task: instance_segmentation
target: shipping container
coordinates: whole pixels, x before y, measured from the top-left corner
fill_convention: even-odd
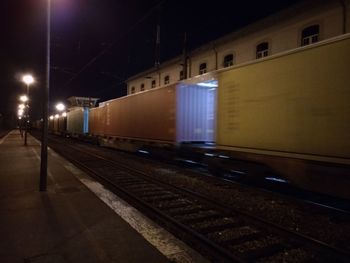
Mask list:
[[[89,133],[92,135],[105,135],[105,121],[106,119],[105,114],[106,110],[105,105],[101,105],[101,106],[95,108],[91,108],[89,114]]]
[[[213,128],[213,110],[208,110],[208,106],[213,108],[215,89],[193,84],[177,83],[168,86],[154,89],[105,102],[97,108],[91,109],[90,118],[91,125],[90,130],[90,134],[130,138],[144,140],[151,140],[171,142],[178,142],[213,141],[214,137]],[[210,116],[210,120],[206,119]]]
[[[87,107],[74,107],[76,108],[71,108],[67,113],[67,132],[74,135],[83,134],[84,134],[88,133],[89,125],[89,108]]]
[[[56,116],[53,120],[53,131],[54,133],[58,133],[59,129],[59,117],[57,118]]]
[[[286,153],[302,154],[308,156],[322,156],[336,158],[350,158],[350,36],[346,35],[338,38],[288,52],[241,66],[219,72],[218,77],[219,84],[218,95],[217,140],[217,145],[243,151],[256,150],[268,151],[281,154]]]

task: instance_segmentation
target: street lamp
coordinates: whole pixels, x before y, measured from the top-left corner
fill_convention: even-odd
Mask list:
[[[51,13],[51,0],[47,0],[47,7],[46,5],[47,12],[47,18],[46,16],[47,21],[46,26],[47,30],[46,37],[46,86],[43,93],[43,127],[42,132],[41,153],[40,175],[39,190],[42,191],[46,191],[47,185],[47,152],[48,130],[48,122],[49,100],[50,78],[50,43]]]
[[[24,75],[24,77],[23,75],[22,80],[25,84],[30,85],[33,83],[34,83],[34,79],[32,75],[28,74]]]
[[[60,112],[64,111],[66,107],[65,106],[63,103],[60,103],[56,104],[56,109]]]
[[[28,96],[24,95],[21,95],[23,96],[19,96],[21,97],[19,98],[21,102],[25,103],[26,102],[29,100]]]
[[[22,81],[26,84],[27,89],[27,93],[26,95],[27,99],[26,100],[23,96],[23,102],[27,103],[26,104],[26,117],[25,128],[24,145],[27,145],[27,136],[29,120],[29,106],[28,102],[29,98],[29,89],[30,85],[34,83],[34,79],[32,75],[28,74],[27,74],[22,77]]]

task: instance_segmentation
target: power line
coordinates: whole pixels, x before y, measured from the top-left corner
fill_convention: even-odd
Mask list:
[[[148,16],[152,14],[154,10],[161,6],[166,0],[161,0],[156,4],[143,16],[133,25],[130,27],[124,35],[120,36],[120,38],[107,47],[99,53],[94,57],[86,64],[71,78],[63,85],[63,89],[69,85],[82,73],[95,62],[105,54],[122,39],[132,32],[139,24],[145,20]]]

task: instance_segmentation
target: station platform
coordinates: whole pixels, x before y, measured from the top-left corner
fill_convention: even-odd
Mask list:
[[[39,142],[29,135],[28,140],[28,146],[24,146],[19,131],[15,130],[0,140],[0,263],[28,262],[39,263],[48,262],[52,263],[61,262],[150,262],[169,262],[169,260],[120,217],[74,176],[71,171],[65,168],[64,159],[57,156],[53,151],[49,151],[48,187],[46,192],[39,192],[40,148]]]

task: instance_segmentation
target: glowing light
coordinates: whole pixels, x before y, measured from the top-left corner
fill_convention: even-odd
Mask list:
[[[18,112],[18,116],[22,116],[24,112],[24,110],[23,109],[19,109]]]
[[[145,154],[149,154],[149,152],[144,150],[138,150],[138,152]]]
[[[235,170],[229,170],[233,173],[242,174],[246,174],[246,172]]]
[[[203,82],[197,83],[198,86],[206,87],[211,88],[217,88],[218,86],[218,81],[216,80],[211,80],[213,81]]]
[[[20,120],[23,118],[20,116],[17,118]]]
[[[284,183],[288,183],[288,181],[280,178],[272,177],[265,177],[266,180],[279,182]]]
[[[57,114],[54,116],[57,120],[59,118],[59,114]]]
[[[62,114],[62,117],[66,117],[67,115],[66,111],[65,113],[64,111]]]
[[[25,105],[23,104],[19,104],[18,107],[18,109],[23,110],[25,107]]]
[[[59,103],[56,105],[56,109],[59,111],[64,111],[66,107],[65,106],[63,103]]]
[[[25,102],[29,101],[28,100],[28,97],[26,95],[22,95],[21,97],[20,95],[20,101]]]
[[[22,77],[22,81],[26,84],[29,85],[33,83],[34,83],[34,79],[32,75],[28,74],[27,74]]]
[[[48,118],[51,120],[55,119],[54,118],[54,116],[52,115]]]

